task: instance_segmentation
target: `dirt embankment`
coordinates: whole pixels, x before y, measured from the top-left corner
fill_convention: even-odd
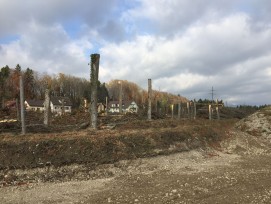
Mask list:
[[[86,177],[90,177],[90,171],[94,169],[97,165],[114,163],[121,160],[148,157],[192,150],[198,148],[206,148],[207,144],[215,146],[225,135],[225,131],[231,123],[227,121],[213,122],[203,120],[195,121],[184,121],[161,120],[157,121],[140,121],[119,125],[113,130],[103,130],[95,131],[87,130],[79,132],[72,132],[52,135],[44,134],[32,134],[25,136],[2,135],[0,139],[0,180],[2,180],[2,184],[10,184],[25,181],[28,175],[15,175],[15,173],[10,173],[8,177],[6,172],[11,172],[17,169],[25,170],[36,168],[43,168],[48,169],[37,178],[28,178],[31,180],[44,180],[42,181],[54,180],[54,176],[58,180],[67,179],[71,178],[75,173],[75,169],[69,170],[61,170],[62,166],[73,165],[71,164],[82,165],[81,174],[83,171]],[[47,171],[49,168],[54,170],[51,175]],[[81,171],[78,167],[76,171]]]
[[[228,139],[222,142],[222,146],[227,149],[231,153],[243,154],[250,155],[258,155],[267,154],[271,153],[271,108],[268,107],[264,109],[256,112],[241,120],[235,124],[235,129],[229,132],[229,136]]]

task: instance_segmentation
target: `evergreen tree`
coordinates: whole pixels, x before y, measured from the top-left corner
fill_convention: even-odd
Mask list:
[[[105,103],[106,101],[106,97],[110,98],[109,97],[109,94],[105,84],[104,82],[102,85],[100,81],[98,81],[98,94],[97,92],[98,96],[98,102],[101,103]]]
[[[5,67],[1,68],[0,75],[0,103],[2,104],[1,107],[4,107],[3,101],[4,101],[7,95],[7,83],[6,83],[8,78],[9,78],[10,73],[10,69],[7,64]]]
[[[24,73],[24,90],[25,98],[28,99],[33,99],[35,97],[34,86],[34,73],[32,69],[29,68],[28,67]]]

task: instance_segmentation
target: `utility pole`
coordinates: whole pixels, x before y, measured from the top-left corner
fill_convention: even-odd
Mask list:
[[[212,104],[213,102],[214,92],[213,85],[212,88],[211,92],[212,98]]]
[[[212,99],[211,104],[213,104],[214,100],[214,96],[215,94],[216,96],[215,91],[213,87],[212,85],[211,94],[210,92]]]

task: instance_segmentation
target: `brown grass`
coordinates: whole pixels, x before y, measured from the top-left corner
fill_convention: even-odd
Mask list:
[[[34,134],[28,134],[25,136],[9,134],[0,134],[0,164],[2,169],[9,168],[31,168],[46,165],[50,165],[59,166],[67,164],[80,163],[92,164],[93,165],[113,162],[124,159],[130,159],[142,157],[154,156],[158,154],[166,154],[181,151],[187,151],[187,149],[204,148],[207,143],[215,147],[219,141],[226,137],[226,133],[236,121],[232,120],[211,121],[205,120],[195,120],[179,121],[170,120],[143,121],[135,121],[126,123],[118,126],[113,130],[89,130],[60,133]]]

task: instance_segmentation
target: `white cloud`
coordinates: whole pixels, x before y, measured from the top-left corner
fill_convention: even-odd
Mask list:
[[[249,17],[242,13],[211,21],[207,24],[198,23],[191,26],[184,32],[179,32],[170,39],[163,37],[148,35],[138,36],[135,40],[123,42],[119,44],[111,43],[105,44],[101,51],[103,58],[102,64],[105,71],[102,77],[105,81],[116,78],[127,79],[138,83],[145,87],[147,78],[152,78],[155,82],[155,86],[159,86],[163,90],[176,93],[183,92],[189,96],[193,97],[193,94],[199,96],[199,91],[203,95],[210,90],[212,85],[219,87],[221,97],[225,97],[231,92],[239,93],[236,87],[237,85],[240,90],[257,91],[253,88],[261,81],[270,84],[266,79],[266,75],[259,75],[257,80],[252,80],[258,70],[266,66],[270,65],[271,50],[269,46],[271,39],[271,29],[257,31],[251,28],[251,22]],[[239,81],[248,81],[248,85]]]
[[[204,76],[196,74],[186,73],[188,74],[182,74],[176,75],[169,77],[164,77],[158,78],[153,81],[153,85],[157,90],[159,86],[159,89],[162,91],[169,91],[168,88],[168,87],[172,87],[170,89],[171,92],[176,93],[180,93],[187,89],[188,89],[203,83],[210,79],[209,77]]]
[[[36,71],[52,73],[56,73],[60,72],[82,76],[87,72],[88,68],[86,55],[85,53],[93,47],[87,38],[82,38],[75,40],[71,40],[61,25],[56,24],[49,27],[44,25],[40,25],[35,22],[31,22],[27,27],[26,31],[22,33],[21,38],[9,44],[3,44],[0,57],[0,61],[12,67],[19,63],[23,68],[30,67]],[[4,67],[4,64],[0,65]]]
[[[248,102],[270,101],[269,93],[270,81],[271,50],[270,45],[271,39],[271,29],[270,16],[271,1],[245,0],[211,0],[207,2],[200,0],[191,1],[185,0],[139,0],[135,2],[115,0],[88,1],[80,0],[39,1],[33,0],[25,1],[16,0],[12,1],[0,1],[0,55],[0,67],[7,65],[14,67],[19,62],[23,68],[29,67],[41,72],[56,73],[61,72],[89,78],[89,54],[99,51],[101,55],[100,80],[106,82],[112,79],[126,79],[137,83],[146,89],[148,78],[153,78],[154,88],[176,93],[180,93],[190,98],[200,98],[209,97],[209,92],[213,85],[217,91],[217,96],[237,103],[247,97]],[[10,37],[11,40],[5,40],[4,36]]]
[[[57,23],[63,23],[68,22],[74,19],[77,19],[83,23],[86,23],[88,26],[97,28],[106,22],[113,14],[113,12],[118,2],[115,0],[98,0],[100,1],[91,0],[87,1],[83,0],[48,0],[44,1],[38,0],[29,0],[25,1],[17,0],[13,0],[11,1],[0,1],[0,29],[0,38],[9,34],[15,35],[19,34],[25,30],[28,22],[33,20],[39,24],[49,25]]]

